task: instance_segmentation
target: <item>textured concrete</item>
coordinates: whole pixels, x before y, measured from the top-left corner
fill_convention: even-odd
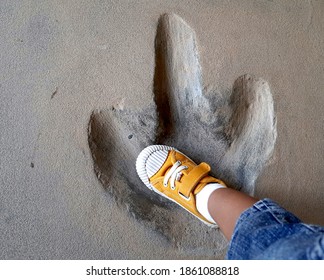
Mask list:
[[[0,32],[0,129],[0,214],[0,257],[4,259],[33,258],[87,258],[221,258],[226,248],[216,248],[214,256],[200,249],[184,250],[144,223],[139,223],[126,211],[121,211],[116,202],[103,187],[93,169],[94,163],[88,143],[88,123],[94,110],[105,110],[112,107],[125,110],[146,110],[151,104],[155,67],[155,52],[154,43],[159,16],[165,13],[177,13],[196,31],[205,92],[229,92],[238,76],[249,73],[268,81],[272,91],[277,119],[278,136],[272,160],[256,182],[256,194],[273,198],[307,222],[324,224],[323,168],[324,164],[323,140],[324,68],[324,5],[322,1],[177,1],[10,1],[0,2],[0,17],[2,25]]]
[[[137,176],[134,164],[139,153],[146,147],[153,144],[163,144],[176,147],[198,163],[205,160],[211,165],[213,175],[225,181],[227,185],[250,194],[254,194],[255,182],[265,164],[272,154],[276,138],[276,122],[272,96],[269,86],[264,80],[245,75],[236,79],[232,91],[221,92],[204,92],[202,86],[202,77],[195,33],[178,15],[166,14],[159,19],[155,44],[156,53],[154,83],[154,93],[151,98],[151,104],[144,110],[111,107],[105,110],[95,110],[91,115],[88,131],[90,147],[94,162],[94,171],[108,194],[113,196],[119,208],[127,210],[138,222],[143,222],[154,231],[158,231],[175,247],[189,254],[200,252],[207,257],[220,256],[225,246],[224,235],[218,230],[204,226],[181,208],[151,192]]]

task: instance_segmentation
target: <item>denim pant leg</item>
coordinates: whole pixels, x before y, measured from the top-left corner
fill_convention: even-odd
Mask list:
[[[250,208],[243,212],[237,222],[229,247],[227,255],[227,259],[324,259],[324,227],[312,225],[304,224],[295,216],[281,207],[270,199],[265,199],[257,202]]]

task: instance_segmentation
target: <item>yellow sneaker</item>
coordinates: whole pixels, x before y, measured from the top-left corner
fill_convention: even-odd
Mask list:
[[[217,183],[226,187],[223,182],[209,175],[210,167],[208,164],[203,162],[198,165],[185,155],[173,147],[161,145],[152,145],[144,149],[139,155],[136,162],[136,167],[138,175],[145,185],[150,189],[172,201],[178,204],[209,226],[216,226],[216,224],[211,222],[199,213],[197,209],[195,196],[209,183]]]

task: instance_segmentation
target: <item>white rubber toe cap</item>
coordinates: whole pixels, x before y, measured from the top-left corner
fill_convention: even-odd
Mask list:
[[[169,146],[159,145],[153,145],[147,147],[143,150],[141,152],[138,157],[136,161],[136,169],[138,174],[140,178],[143,182],[148,188],[153,189],[148,179],[153,176],[162,166],[166,160],[170,150],[177,150],[174,148]]]

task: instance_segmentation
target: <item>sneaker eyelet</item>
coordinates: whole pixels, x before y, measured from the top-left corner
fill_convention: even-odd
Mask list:
[[[175,187],[171,187],[171,190],[175,190],[176,188]]]

